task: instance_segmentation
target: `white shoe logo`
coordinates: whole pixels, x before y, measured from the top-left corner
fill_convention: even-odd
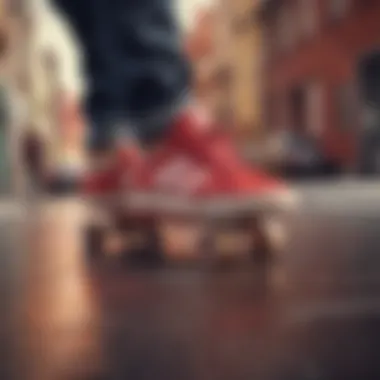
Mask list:
[[[199,189],[205,184],[209,177],[209,173],[188,159],[183,157],[161,168],[158,172],[155,178],[155,185],[159,190],[174,191],[185,194],[189,194],[193,193]]]
[[[199,106],[195,108],[193,114],[195,121],[194,126],[199,129],[197,130],[203,131],[205,132],[209,130],[212,123],[212,119],[207,111],[203,108]]]

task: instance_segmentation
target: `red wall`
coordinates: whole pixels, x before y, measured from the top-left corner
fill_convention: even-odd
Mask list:
[[[345,18],[334,23],[321,21],[320,28],[313,39],[303,42],[294,50],[286,53],[282,56],[274,57],[267,67],[266,76],[267,90],[285,102],[284,96],[287,90],[295,85],[305,83],[314,79],[323,83],[324,87],[324,108],[325,112],[324,119],[324,130],[322,141],[326,154],[340,161],[347,163],[355,158],[355,131],[348,133],[344,133],[336,127],[336,113],[333,95],[334,88],[340,84],[357,81],[357,66],[360,60],[365,54],[380,48],[380,1],[374,1],[372,6],[363,7],[352,10]],[[277,112],[281,113],[281,100],[277,104]]]

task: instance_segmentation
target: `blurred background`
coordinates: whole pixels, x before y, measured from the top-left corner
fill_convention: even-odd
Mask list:
[[[133,270],[113,254],[115,240],[111,234],[109,256],[92,261],[96,248],[83,247],[84,204],[76,199],[52,199],[43,194],[45,176],[62,162],[80,164],[84,159],[83,143],[87,120],[80,107],[87,87],[80,69],[81,55],[67,25],[45,0],[0,0],[0,379],[43,380],[254,380],[367,380],[380,378],[379,352],[380,332],[380,182],[380,0],[178,0],[175,4],[183,35],[183,46],[193,66],[193,93],[230,131],[241,154],[253,164],[284,176],[302,197],[303,203],[291,213],[265,220],[265,229],[277,247],[265,255],[265,267],[244,259],[247,231],[220,231],[223,256],[243,258],[241,266],[228,265],[220,267],[164,266],[154,270]],[[160,221],[167,250],[176,260],[190,257],[209,258],[210,248],[196,246],[198,222]],[[158,251],[153,239],[144,237],[151,250]]]
[[[213,111],[233,132],[242,154],[251,160],[288,176],[300,178],[345,175],[376,175],[379,171],[378,103],[379,37],[377,18],[380,6],[377,1],[334,0],[322,1],[316,0],[282,1],[177,0],[178,19],[183,28],[184,47],[193,65],[193,88],[198,99]],[[58,160],[80,160],[85,119],[81,112],[81,98],[87,88],[79,67],[81,57],[68,28],[46,1],[3,1],[2,3],[3,76],[11,85],[13,94],[8,96],[14,106],[23,109],[23,118],[18,112],[17,128],[3,127],[3,144],[14,133],[22,135],[23,139],[13,138],[15,144],[28,140],[27,147],[38,141],[44,152],[41,165],[48,169]],[[9,175],[3,167],[3,177]]]

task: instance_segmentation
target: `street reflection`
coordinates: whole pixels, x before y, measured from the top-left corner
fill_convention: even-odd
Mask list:
[[[26,222],[20,218],[2,223],[0,230],[3,254],[1,258],[1,311],[0,379],[45,380],[144,379],[173,380],[244,380],[377,379],[380,368],[376,355],[379,347],[379,293],[378,266],[380,214],[358,214],[349,201],[335,213],[321,210],[314,196],[311,206],[291,215],[285,223],[289,234],[272,272],[272,280],[267,287],[262,279],[268,279],[259,268],[250,266],[216,267],[160,267],[153,270],[130,266],[121,260],[105,260],[90,264],[84,253],[81,230],[86,217],[84,206],[74,199],[43,201],[28,209]],[[7,365],[17,370],[6,373]],[[273,232],[280,234],[272,224]]]
[[[25,298],[25,356],[27,372],[25,378],[33,380],[51,380],[60,378],[65,374],[69,376],[82,376],[89,371],[93,371],[94,364],[99,364],[99,358],[98,313],[89,282],[87,270],[82,255],[81,224],[83,220],[83,208],[76,201],[53,202],[37,209],[31,217],[29,244],[27,284]]]

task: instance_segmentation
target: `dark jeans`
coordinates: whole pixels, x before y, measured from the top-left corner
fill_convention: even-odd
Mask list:
[[[105,146],[112,142],[116,134],[128,128],[142,139],[150,139],[158,137],[169,124],[170,120],[186,100],[189,86],[189,65],[181,50],[180,34],[176,24],[172,0],[53,0],[68,20],[84,52],[84,67],[89,87],[89,92],[86,102],[86,108],[90,123],[90,142],[94,147]]]

